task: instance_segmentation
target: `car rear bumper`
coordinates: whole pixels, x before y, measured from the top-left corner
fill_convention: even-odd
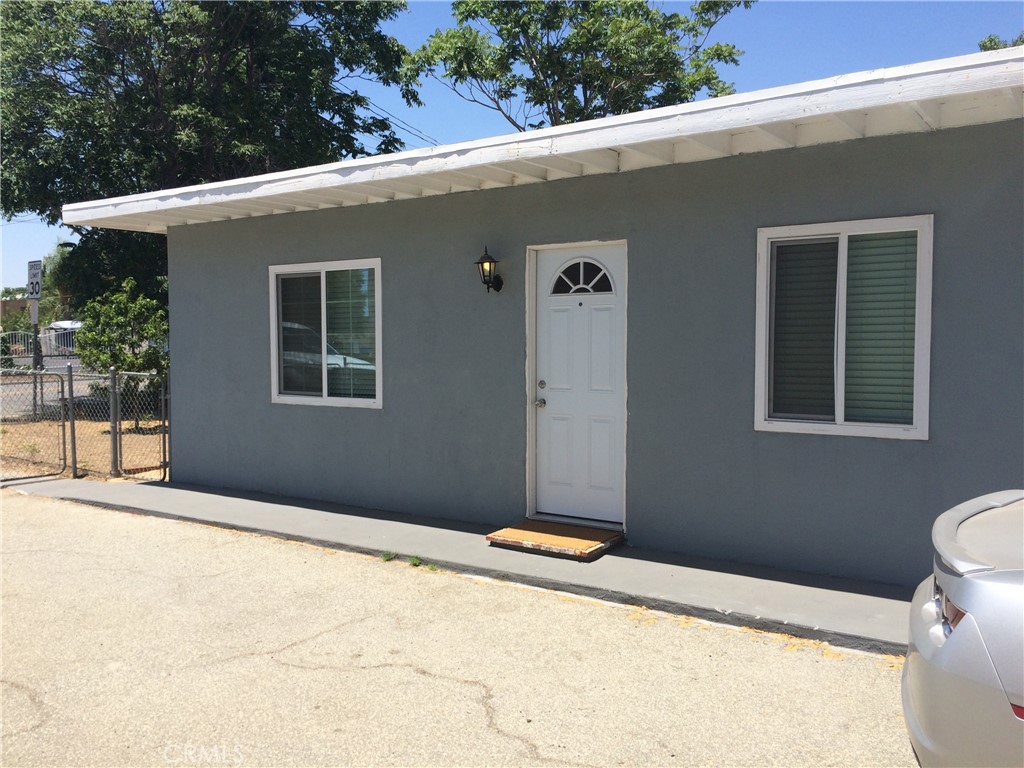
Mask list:
[[[1024,766],[1024,723],[1013,714],[977,626],[969,612],[948,637],[943,634],[941,614],[935,600],[934,580],[930,576],[917,588],[911,605],[908,650],[902,678],[902,695],[904,715],[911,742],[922,766]]]

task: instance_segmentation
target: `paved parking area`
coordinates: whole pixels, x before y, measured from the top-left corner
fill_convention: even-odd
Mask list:
[[[438,765],[787,765],[914,766],[898,703],[901,658],[837,649],[825,644],[720,625],[561,594],[250,534],[2,491],[2,765]]]

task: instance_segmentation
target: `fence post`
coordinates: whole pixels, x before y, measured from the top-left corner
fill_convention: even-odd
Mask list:
[[[161,379],[161,392],[160,396],[161,408],[161,423],[162,475],[161,479],[165,481],[169,481],[169,467],[170,463],[169,452],[169,395],[167,384],[166,374]]]
[[[68,409],[67,413],[70,435],[70,446],[72,478],[78,478],[77,463],[77,451],[75,425],[75,410],[73,376],[73,364],[67,363],[67,396],[66,400]]]
[[[32,370],[39,370],[43,368],[43,358],[42,349],[39,336],[39,327],[38,322],[33,322],[32,327]],[[33,308],[33,316],[37,318],[38,306],[38,302],[36,299],[35,303],[36,307]]]
[[[111,366],[109,370],[109,400],[111,447],[111,477],[120,477],[119,443],[118,439],[120,410],[119,409],[117,386],[117,376],[115,367]]]

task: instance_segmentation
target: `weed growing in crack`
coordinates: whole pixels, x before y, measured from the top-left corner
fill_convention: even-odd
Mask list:
[[[395,553],[387,551],[380,553],[380,558],[385,562],[389,562],[395,559],[397,556]]]

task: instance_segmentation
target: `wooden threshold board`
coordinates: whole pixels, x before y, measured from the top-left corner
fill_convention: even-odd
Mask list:
[[[527,519],[516,525],[496,531],[486,536],[487,542],[504,547],[553,554],[585,561],[593,560],[625,539],[623,532],[603,529]]]

